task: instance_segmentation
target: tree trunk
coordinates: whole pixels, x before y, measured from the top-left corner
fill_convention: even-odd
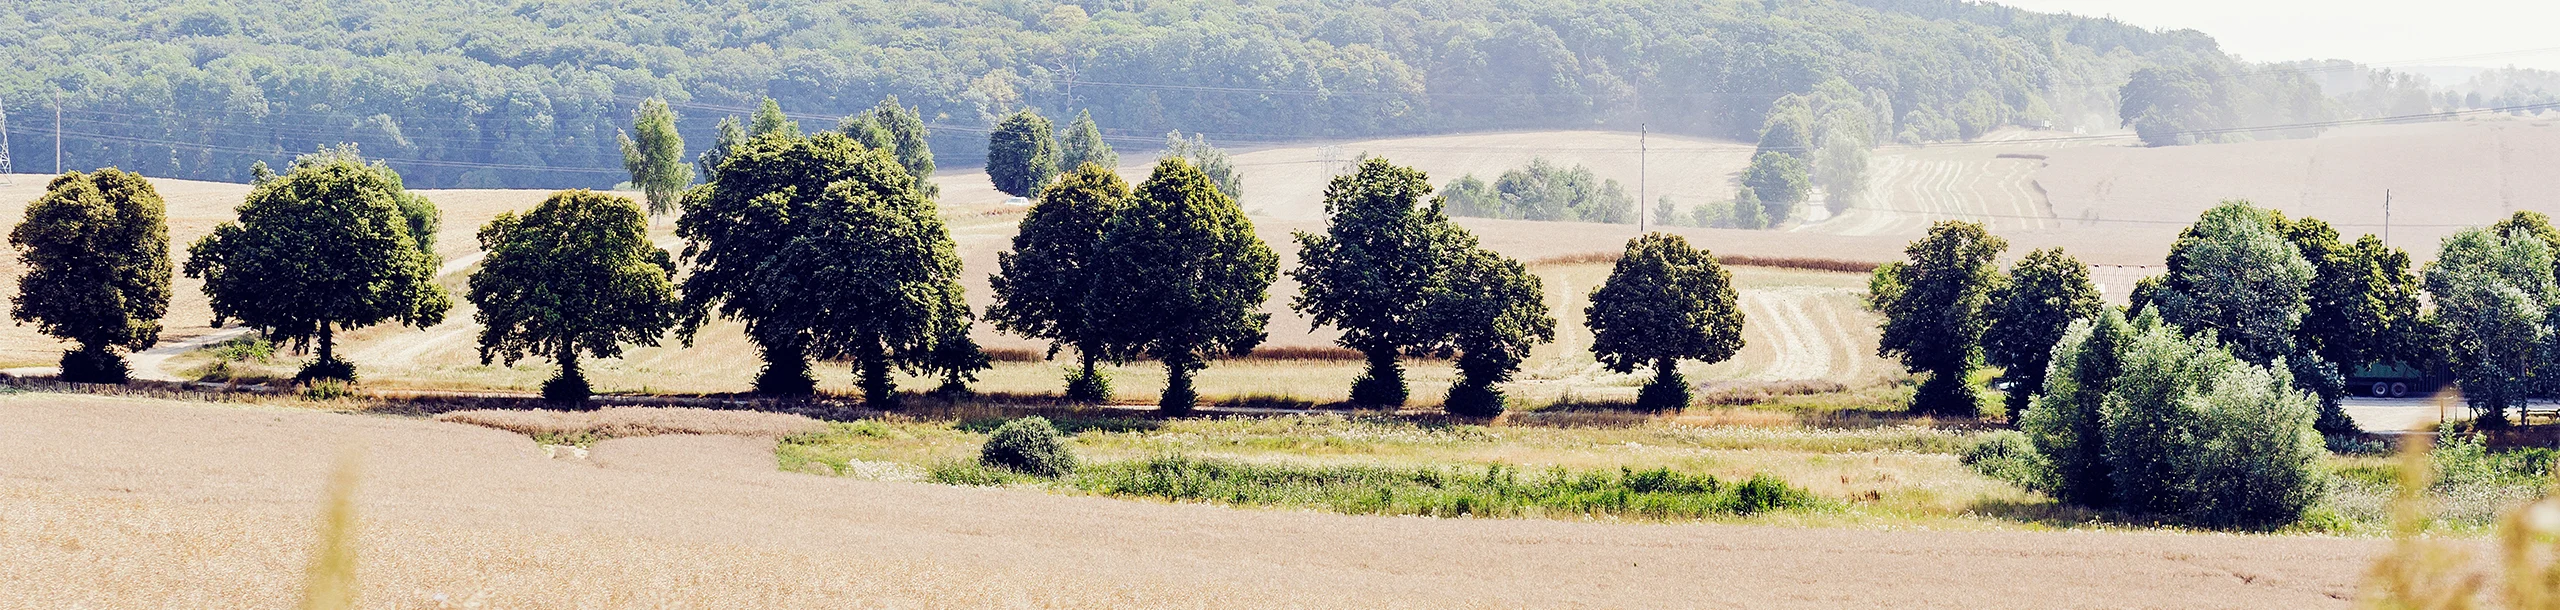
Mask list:
[[[1189,358],[1180,356],[1166,358],[1168,381],[1166,389],[1160,398],[1159,407],[1164,412],[1177,415],[1190,413],[1197,403],[1197,396],[1192,386],[1192,374],[1195,369]]]
[[[1366,406],[1391,408],[1403,405],[1409,396],[1396,349],[1374,349],[1364,352],[1368,369],[1357,379],[1351,393],[1351,402]]]
[[[890,376],[890,364],[886,351],[876,337],[858,338],[857,355],[861,369],[860,381],[866,406],[877,409],[887,409],[896,407],[895,385]]]
[[[319,347],[318,352],[320,362],[334,362],[332,324],[326,320],[319,323]]]

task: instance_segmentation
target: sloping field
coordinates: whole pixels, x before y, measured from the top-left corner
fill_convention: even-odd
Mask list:
[[[295,603],[328,465],[345,450],[361,451],[359,578],[368,607],[614,608],[619,607],[1437,607],[2068,608],[2089,607],[2342,608],[2379,541],[2326,538],[2087,532],[1888,531],[1695,524],[1648,525],[1534,520],[1384,518],[1066,497],[1031,491],[874,482],[777,472],[769,439],[679,436],[604,441],[585,460],[552,460],[523,436],[465,425],[411,419],[27,393],[0,398],[0,557],[9,604],[25,607],[279,608]]]

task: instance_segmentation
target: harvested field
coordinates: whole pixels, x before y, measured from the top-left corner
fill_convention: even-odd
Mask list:
[[[10,582],[11,603],[31,607],[283,607],[292,605],[329,465],[344,446],[362,447],[360,574],[365,603],[383,607],[659,607],[920,606],[1664,607],[1709,604],[1764,608],[2342,607],[2381,541],[2304,537],[2092,532],[1893,531],[1732,525],[1358,517],[1067,497],[1022,490],[957,488],[780,473],[766,441],[720,436],[663,436],[602,441],[587,460],[549,460],[520,434],[434,421],[139,400],[28,394],[0,398],[0,498],[11,508],[0,528],[0,578]]]
[[[510,410],[472,410],[443,413],[434,418],[439,421],[470,424],[510,431],[537,437],[543,436],[600,439],[623,438],[672,434],[708,434],[774,438],[813,431],[822,427],[824,423],[801,415],[737,410],[721,410],[687,407],[609,407],[591,411]]]

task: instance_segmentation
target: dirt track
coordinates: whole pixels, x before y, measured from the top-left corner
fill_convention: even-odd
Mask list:
[[[38,394],[0,398],[0,583],[0,607],[289,607],[327,464],[348,443],[366,446],[361,504],[364,595],[371,607],[423,607],[478,598],[492,607],[1198,606],[1203,607],[2327,607],[2342,606],[2376,542],[2310,538],[2063,532],[1921,532],[1365,517],[1130,502],[1016,491],[866,482],[775,472],[766,441],[729,437],[661,437],[603,442],[587,461],[549,460],[524,437],[471,426],[379,417]]]

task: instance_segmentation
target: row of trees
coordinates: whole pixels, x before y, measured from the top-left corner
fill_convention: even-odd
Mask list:
[[[428,0],[386,12],[375,7],[69,0],[28,0],[0,5],[0,66],[22,77],[0,84],[0,97],[21,137],[52,130],[51,101],[61,93],[70,160],[112,160],[153,176],[226,179],[254,159],[280,163],[295,152],[346,141],[392,159],[414,185],[524,188],[611,185],[618,130],[637,98],[661,97],[695,109],[751,105],[765,96],[816,112],[851,115],[892,94],[915,105],[929,124],[964,127],[938,134],[935,148],[967,163],[982,157],[980,133],[1021,108],[1047,108],[1055,117],[1082,110],[1127,135],[1191,129],[1254,139],[1338,138],[1467,130],[1651,126],[1666,132],[1753,138],[1775,100],[1836,78],[1876,96],[1881,134],[1973,115],[2070,122],[2093,106],[2110,107],[2128,62],[2180,52],[2220,57],[2211,40],[2189,32],[2156,32],[2114,21],[2009,10],[1949,8],[1934,2],[1799,2],[1723,6],[1466,1],[1441,4],[1268,2],[1253,10],[1181,4],[915,2],[889,7],[851,0],[738,3],[566,0],[491,10],[482,3]],[[715,119],[678,121],[689,140],[715,140]],[[50,150],[17,151],[26,165],[50,164]]]
[[[1506,171],[1490,184],[1470,174],[1452,181],[1441,191],[1447,203],[1447,213],[1454,216],[1549,221],[1573,221],[1619,224],[1635,224],[1637,211],[1633,199],[1616,179],[1600,179],[1587,167],[1578,164],[1567,168],[1539,157],[1523,167]]]

